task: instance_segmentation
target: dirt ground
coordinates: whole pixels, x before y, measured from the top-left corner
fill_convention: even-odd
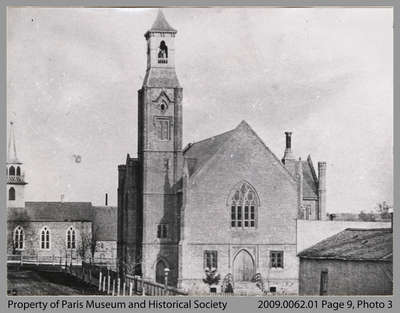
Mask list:
[[[95,287],[86,284],[76,278],[62,272],[43,272],[31,270],[10,270],[9,268],[7,275],[8,286],[7,287],[9,295],[47,295],[51,296],[58,295],[92,295],[99,294]]]

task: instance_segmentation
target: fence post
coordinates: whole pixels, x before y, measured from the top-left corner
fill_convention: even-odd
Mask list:
[[[112,296],[114,296],[115,292],[115,279],[113,279],[112,284]]]
[[[107,276],[103,275],[103,290],[105,293],[106,289],[106,284],[105,286],[106,282],[106,277]]]
[[[142,296],[143,296],[147,295],[145,293],[145,288],[144,281],[145,280],[141,279],[142,291]]]
[[[118,276],[117,281],[117,296],[121,295],[120,294],[120,279]]]
[[[170,268],[165,268],[164,271],[164,275],[165,275],[164,279],[165,287],[165,293],[167,296],[169,292],[168,289],[168,275],[170,270],[168,269]]]
[[[101,290],[102,284],[102,273],[100,270],[99,275],[99,291],[103,291]]]
[[[123,285],[123,294],[121,295],[125,296],[126,283],[124,280]]]
[[[129,296],[132,296],[133,284],[134,283],[130,282],[129,291]]]
[[[107,294],[110,294],[110,278],[111,278],[109,273],[108,271],[108,275],[107,278],[108,276],[107,281]]]

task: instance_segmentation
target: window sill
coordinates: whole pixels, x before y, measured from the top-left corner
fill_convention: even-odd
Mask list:
[[[286,269],[284,268],[278,268],[272,267],[271,266],[270,271],[277,272],[282,272]]]

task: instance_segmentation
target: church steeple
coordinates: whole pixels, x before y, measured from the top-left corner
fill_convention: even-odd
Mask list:
[[[169,24],[161,10],[159,10],[156,18],[151,28],[144,34],[147,41],[147,67],[146,76],[143,83],[143,87],[162,87],[175,88],[180,86],[175,72],[175,52],[174,41],[177,30],[175,29]]]
[[[175,29],[172,27],[170,25],[167,21],[161,9],[159,9],[157,17],[151,28],[148,32],[166,32],[177,33],[176,29]]]
[[[137,204],[143,220],[141,251],[137,253],[143,257],[141,271],[142,277],[153,280],[158,280],[152,264],[160,265],[158,257],[162,257],[170,269],[169,278],[172,283],[178,281],[178,268],[169,267],[178,263],[177,244],[180,240],[178,218],[182,196],[181,191],[183,162],[182,145],[182,89],[179,84],[175,70],[175,49],[174,42],[177,31],[168,23],[162,11],[158,11],[157,17],[151,28],[145,34],[147,45],[147,66],[146,75],[142,87],[138,92],[138,155],[140,184]]]
[[[25,202],[24,195],[24,187],[27,183],[25,182],[24,175],[22,168],[23,163],[18,159],[17,155],[16,142],[14,130],[14,123],[10,122],[9,134],[8,147],[7,162],[6,166],[7,182],[7,207],[23,207]]]
[[[14,129],[13,124],[14,124],[11,120],[10,125],[9,136],[8,145],[7,163],[18,163],[20,164],[17,157],[17,153],[15,139]]]

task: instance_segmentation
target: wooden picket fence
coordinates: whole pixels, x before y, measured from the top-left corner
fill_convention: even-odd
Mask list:
[[[152,295],[150,296],[175,295],[186,295],[188,294],[173,287],[142,279],[140,276],[125,275],[121,276],[115,270],[91,264],[86,262],[82,262],[81,273],[75,272],[82,280],[96,286],[100,293],[115,296]],[[75,269],[71,269],[73,273]]]

